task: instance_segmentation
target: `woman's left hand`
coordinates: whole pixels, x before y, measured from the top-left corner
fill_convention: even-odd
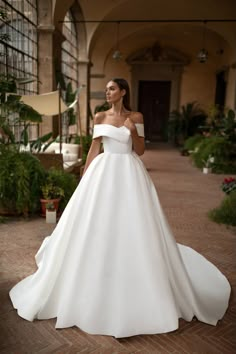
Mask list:
[[[145,149],[144,138],[139,136],[138,133],[136,126],[134,122],[131,118],[127,118],[124,122],[124,126],[128,128],[130,131],[132,139],[133,149],[140,157],[143,154]],[[143,117],[141,113],[137,112],[135,113],[135,117],[137,121],[139,124],[143,124]]]
[[[124,122],[124,126],[128,128],[131,132],[131,133],[136,131],[136,127],[133,121],[129,118],[127,118]]]

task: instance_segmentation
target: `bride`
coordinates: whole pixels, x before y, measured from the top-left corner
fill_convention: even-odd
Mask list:
[[[10,293],[10,298],[19,315],[27,320],[57,318],[56,328],[76,326],[91,334],[110,335],[118,338],[142,334],[153,334],[173,331],[178,328],[179,317],[191,322],[194,316],[200,321],[214,325],[222,318],[227,308],[230,294],[230,286],[226,278],[215,266],[194,250],[181,244],[177,244],[163,212],[154,186],[139,156],[144,153],[144,131],[142,113],[131,111],[129,104],[129,87],[125,79],[113,79],[106,85],[106,97],[111,107],[108,111],[96,113],[92,144],[87,158],[84,174],[51,236],[45,238],[36,256],[38,270],[14,286]],[[100,152],[102,142],[104,151]]]

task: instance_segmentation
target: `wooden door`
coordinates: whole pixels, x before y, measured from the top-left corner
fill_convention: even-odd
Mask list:
[[[144,116],[145,138],[149,141],[162,141],[166,140],[167,132],[168,119],[169,115],[170,103],[171,81],[139,81],[139,100],[138,109]]]

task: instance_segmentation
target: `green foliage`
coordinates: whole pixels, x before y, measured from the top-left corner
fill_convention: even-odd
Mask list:
[[[42,122],[42,118],[40,114],[31,107],[20,101],[20,96],[11,94],[10,96],[9,93],[16,93],[17,86],[16,85],[16,80],[13,76],[2,74],[0,74],[0,104],[1,108],[0,113],[0,132],[1,130],[0,144],[10,145],[13,144],[18,144],[18,149],[21,144],[27,145],[29,141],[28,132],[28,128],[31,122],[37,123]],[[21,134],[20,141],[16,141],[12,128],[14,125],[19,125],[23,128]]]
[[[2,6],[0,6],[0,20],[7,21],[8,19],[8,17],[6,9]],[[0,33],[0,41],[5,42],[10,41],[10,37],[9,34],[5,33]],[[5,54],[1,53],[0,52],[0,56]]]
[[[207,118],[206,123],[207,124],[201,127],[201,131],[204,131],[209,133],[209,135],[214,135],[227,137],[229,141],[234,142],[236,142],[236,125],[235,112],[231,109],[223,110],[219,109],[218,105],[214,105],[209,108],[209,109]]]
[[[224,160],[226,161],[221,160],[223,161],[216,163],[218,164],[214,164],[214,167],[213,172],[220,174],[224,173],[227,174],[236,174],[236,161],[234,160]]]
[[[224,178],[223,182],[222,183],[221,188],[224,193],[228,195],[229,194],[233,192],[231,191],[236,191],[236,179],[232,177],[228,177],[230,178]]]
[[[0,214],[0,224],[6,223],[7,219],[5,216],[1,216]]]
[[[79,92],[79,89],[73,90],[72,84],[71,81],[67,83],[64,75],[59,68],[60,66],[59,62],[57,60],[54,67],[58,68],[56,71],[56,81],[57,85],[59,84],[61,88],[64,92],[64,99],[67,105],[68,106],[74,102]],[[66,117],[67,125],[68,127],[72,125],[76,124],[76,116],[74,108],[72,107],[65,112],[64,115]]]
[[[66,103],[70,104],[74,102],[76,98],[78,91],[79,90],[73,90],[72,85],[72,84],[70,81],[66,86],[66,90],[65,95],[66,93],[65,99]]]
[[[169,139],[174,141],[178,145],[182,145],[184,141],[187,137],[192,136],[198,132],[198,127],[204,123],[206,116],[202,109],[200,108],[198,103],[194,101],[182,106],[180,110],[175,110],[171,112],[168,124],[168,131]]]
[[[211,166],[214,173],[236,173],[236,125],[235,112],[230,109],[224,112],[217,107],[219,106],[214,105],[209,110],[207,120],[205,126],[200,127],[204,137],[200,138],[196,137],[191,138],[186,141],[184,148],[194,151],[191,156],[194,162],[197,167],[202,168],[207,160],[208,161],[210,156],[214,157],[214,162]]]
[[[194,150],[204,138],[204,136],[199,134],[197,134],[193,136],[188,138],[185,142],[184,145],[184,149],[188,150],[189,151],[194,151]]]
[[[103,104],[99,105],[96,106],[94,110],[94,114],[96,114],[98,112],[106,111],[110,109],[110,106],[108,102],[107,104],[106,100]]]
[[[0,103],[1,105],[5,103],[6,99],[6,93],[12,92],[10,93],[16,93],[17,88],[16,83],[16,82],[13,76],[9,75],[7,76],[4,74],[0,74]]]
[[[87,155],[91,145],[92,141],[92,136],[90,135],[86,135],[88,136],[82,136],[82,140],[83,152],[82,159],[83,163],[85,163],[87,158]],[[81,138],[80,136],[76,136],[74,140],[74,143],[77,144],[81,144]]]
[[[2,74],[1,73],[0,80],[1,109],[5,112],[7,116],[12,113],[19,113],[17,118],[19,121],[42,122],[42,116],[30,106],[21,101],[21,95],[16,95],[8,94],[16,92],[16,85],[14,77],[8,77]]]
[[[27,213],[29,212],[33,213],[39,210],[40,186],[45,177],[45,173],[39,162],[35,157],[28,153],[18,153],[14,147],[11,149],[2,149],[0,156],[0,192],[1,206],[7,209],[11,212]]]
[[[219,207],[214,209],[209,212],[209,217],[214,221],[220,224],[222,223],[225,224],[229,225],[236,226],[236,191],[232,191],[231,193],[224,198],[220,206]]]
[[[210,155],[214,157],[215,161],[214,162],[213,169],[216,173],[216,166],[224,164],[226,161],[230,161],[230,154],[232,151],[233,146],[232,145],[228,140],[227,138],[223,137],[215,136],[211,136],[213,137],[205,137],[198,145],[198,150],[192,154],[192,157],[195,164],[198,168],[202,168],[204,165],[204,161],[207,161]]]
[[[43,199],[47,200],[60,198],[64,197],[64,193],[63,189],[52,183],[48,182],[45,182],[47,183],[42,186],[41,187],[42,195]]]
[[[63,211],[71,197],[77,186],[77,181],[75,176],[64,171],[52,168],[47,172],[46,183],[54,186],[61,189],[63,192],[64,196],[62,196],[59,207]]]
[[[66,85],[65,96],[65,100],[67,105],[68,105],[72,104],[75,100],[77,95],[78,95],[78,88],[77,90],[73,90],[71,81]],[[70,108],[69,110],[68,108],[66,115],[67,113],[68,126],[76,124],[76,117],[75,113],[74,108]]]
[[[7,20],[7,14],[6,9],[2,6],[0,6],[0,18],[3,20]]]
[[[38,152],[42,151],[40,150],[44,151],[48,148],[53,141],[53,140],[48,143],[49,139],[51,139],[53,134],[54,133],[50,132],[40,137],[34,141],[32,141],[30,145],[31,151],[34,150]]]
[[[223,130],[222,134],[228,137],[229,140],[233,142],[236,142],[236,124],[235,113],[232,109],[228,110],[227,115],[225,115],[223,122],[224,123]]]
[[[47,203],[46,204],[46,209],[52,211],[56,210],[55,209],[55,207],[54,203],[50,202],[49,202]]]

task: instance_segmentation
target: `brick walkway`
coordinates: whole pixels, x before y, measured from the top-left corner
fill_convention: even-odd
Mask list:
[[[229,308],[223,320],[215,327],[207,325],[194,320],[190,323],[181,320],[179,330],[168,334],[156,335],[146,335],[117,340],[112,337],[88,335],[77,328],[54,330],[55,320],[28,322],[18,317],[8,298],[8,292],[15,283],[35,270],[34,256],[44,237],[52,232],[53,226],[45,224],[44,219],[36,218],[28,221],[22,220],[12,220],[5,224],[0,225],[1,278],[0,297],[0,352],[9,354],[38,353],[55,353],[59,354],[76,353],[111,354],[121,353],[198,354],[232,354],[236,352],[235,300],[232,295]],[[192,166],[189,158],[183,157],[174,149],[165,145],[148,146],[143,159],[157,188],[160,199],[178,242],[188,245],[200,252],[216,265],[228,278],[234,290],[236,284],[235,259],[236,233],[235,229],[217,225],[209,220],[207,216],[208,210],[218,205],[223,197],[219,187],[223,177],[218,175],[204,175],[197,169]]]

